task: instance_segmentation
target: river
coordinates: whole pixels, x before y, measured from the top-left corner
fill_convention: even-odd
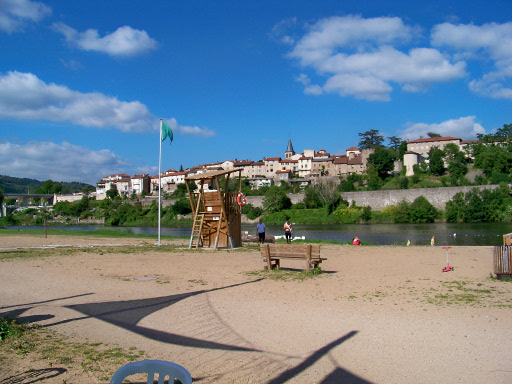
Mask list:
[[[414,224],[380,224],[358,225],[294,225],[294,236],[303,236],[307,239],[330,240],[349,242],[356,234],[361,240],[362,244],[383,245],[405,245],[409,239],[412,245],[429,245],[431,237],[435,235],[436,245],[445,246],[463,245],[468,246],[503,245],[503,234],[512,233],[512,223],[458,223]],[[68,226],[58,228],[83,231],[90,231],[107,228],[118,230],[131,230],[134,234],[157,235],[157,227],[115,227],[93,226]],[[191,228],[173,228],[161,227],[161,235],[166,236],[183,237],[190,237]],[[279,235],[284,234],[281,226],[267,226],[266,234]],[[242,230],[252,234],[256,234],[256,229],[255,225],[242,225]],[[43,229],[43,227],[9,227],[19,229]]]

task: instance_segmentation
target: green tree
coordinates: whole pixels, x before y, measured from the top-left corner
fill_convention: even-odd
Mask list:
[[[361,133],[358,134],[361,138],[359,142],[359,148],[362,149],[370,149],[381,146],[384,141],[384,137],[380,134],[378,130],[374,129],[371,129],[371,130]]]
[[[408,189],[409,187],[409,180],[408,178],[404,176],[400,176],[399,181],[399,189]]]
[[[409,203],[404,199],[402,199],[400,203],[398,205],[391,207],[392,217],[394,222],[397,223],[409,223],[410,221],[410,203]]]
[[[427,135],[431,138],[442,137],[442,135],[438,133],[432,132],[428,132]]]
[[[369,166],[374,168],[381,179],[384,180],[389,176],[391,171],[393,171],[395,158],[391,150],[384,148],[379,148],[372,154],[368,158],[367,162]]]
[[[187,192],[187,187],[185,183],[178,183],[180,184],[176,184],[176,188],[174,192],[170,195],[174,198],[180,198],[186,196]],[[190,181],[189,183],[189,187],[191,192],[198,188],[194,181]]]
[[[392,137],[388,137],[389,143],[389,149],[391,149],[393,154],[395,158],[395,160],[399,160],[403,159],[405,152],[407,152],[407,142],[399,137],[393,136]]]
[[[258,207],[254,207],[252,204],[248,203],[242,207],[242,213],[246,215],[248,219],[253,220],[260,216],[263,212],[263,210],[262,209]]]
[[[389,143],[389,148],[395,150],[397,150],[400,146],[401,144],[404,140],[400,138],[395,136],[390,136],[392,137],[388,137]]]
[[[434,146],[429,149],[429,169],[432,175],[438,176],[442,176],[445,172],[444,159],[444,151]]]
[[[3,203],[4,199],[4,193],[2,189],[0,187],[0,207]]]
[[[504,143],[509,141],[512,137],[512,124],[504,124],[502,128],[498,128],[494,134],[477,134],[477,138],[484,143]]]
[[[119,197],[118,190],[115,188],[110,188],[110,189],[106,191],[106,195],[110,200],[114,200],[117,197]]]
[[[433,223],[437,217],[438,213],[437,209],[423,196],[418,196],[413,202],[410,207],[409,211],[409,215],[411,222],[416,223]]]
[[[181,197],[174,203],[171,209],[171,212],[175,215],[179,214],[183,215],[184,214],[188,214],[192,212],[191,210],[190,203],[189,199],[185,197]]]
[[[58,194],[62,193],[63,189],[61,184],[56,182],[54,182],[51,180],[45,180],[39,188],[37,188],[35,192],[41,194]]]
[[[486,175],[489,176],[494,173],[506,174],[510,174],[512,170],[512,154],[507,147],[494,146],[479,146],[475,154],[475,167],[483,170]]]
[[[444,151],[448,166],[447,165],[447,170],[450,174],[453,184],[457,184],[457,180],[458,181],[462,180],[467,173],[468,169],[464,153],[462,152],[456,144],[452,143],[446,145]]]
[[[315,190],[321,201],[323,206],[329,206],[336,205],[341,199],[337,184],[332,180],[327,180],[314,184],[311,188]]]
[[[267,191],[263,200],[263,210],[270,212],[278,212],[285,209],[290,209],[292,205],[290,198],[286,194],[280,187],[272,186]]]
[[[512,199],[508,186],[504,185],[494,190],[485,189],[481,190],[475,188],[465,194],[461,192],[455,195],[450,202],[446,203],[446,217],[448,221],[453,222],[460,220],[467,222],[489,222],[500,221],[507,218],[512,207]]]
[[[369,190],[378,190],[382,188],[383,182],[374,166],[370,165],[367,169],[366,171],[367,177],[367,185]]]
[[[322,202],[318,193],[317,190],[310,185],[308,185],[304,190],[304,198],[303,203],[304,201],[305,208],[312,209],[319,208],[323,206]]]

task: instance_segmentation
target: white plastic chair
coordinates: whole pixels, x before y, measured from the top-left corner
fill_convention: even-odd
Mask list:
[[[158,375],[158,384],[164,384],[165,377],[168,376],[168,384],[174,384],[175,379],[179,380],[182,384],[192,384],[192,378],[189,372],[183,367],[177,364],[171,362],[158,360],[145,360],[143,361],[138,361],[126,364],[117,370],[111,379],[110,384],[121,384],[126,377],[135,374],[144,373],[148,373],[147,384],[153,384],[156,372]]]

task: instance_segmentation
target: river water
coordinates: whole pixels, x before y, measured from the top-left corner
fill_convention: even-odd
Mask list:
[[[512,223],[438,223],[434,224],[381,224],[359,225],[294,225],[294,235],[307,239],[330,240],[349,242],[356,234],[361,240],[362,244],[385,245],[405,245],[409,239],[412,245],[429,245],[431,237],[435,235],[436,245],[444,246],[463,245],[468,246],[503,245],[503,234],[512,233]],[[107,228],[123,231],[129,230],[135,234],[158,235],[158,230],[154,227],[115,227],[93,226],[68,226],[59,228],[72,230],[89,231]],[[191,228],[173,228],[161,227],[161,236],[190,237]],[[267,226],[266,234],[275,235],[285,235],[281,226]],[[243,225],[242,230],[254,235],[256,234],[256,224],[252,225]],[[10,227],[23,230],[30,228],[35,229],[44,227]]]

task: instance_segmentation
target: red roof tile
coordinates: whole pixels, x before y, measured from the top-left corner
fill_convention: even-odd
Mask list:
[[[452,137],[450,136],[446,136],[448,137],[441,137],[425,138],[409,141],[406,143],[422,143],[440,141],[446,141],[461,140],[460,138]]]

